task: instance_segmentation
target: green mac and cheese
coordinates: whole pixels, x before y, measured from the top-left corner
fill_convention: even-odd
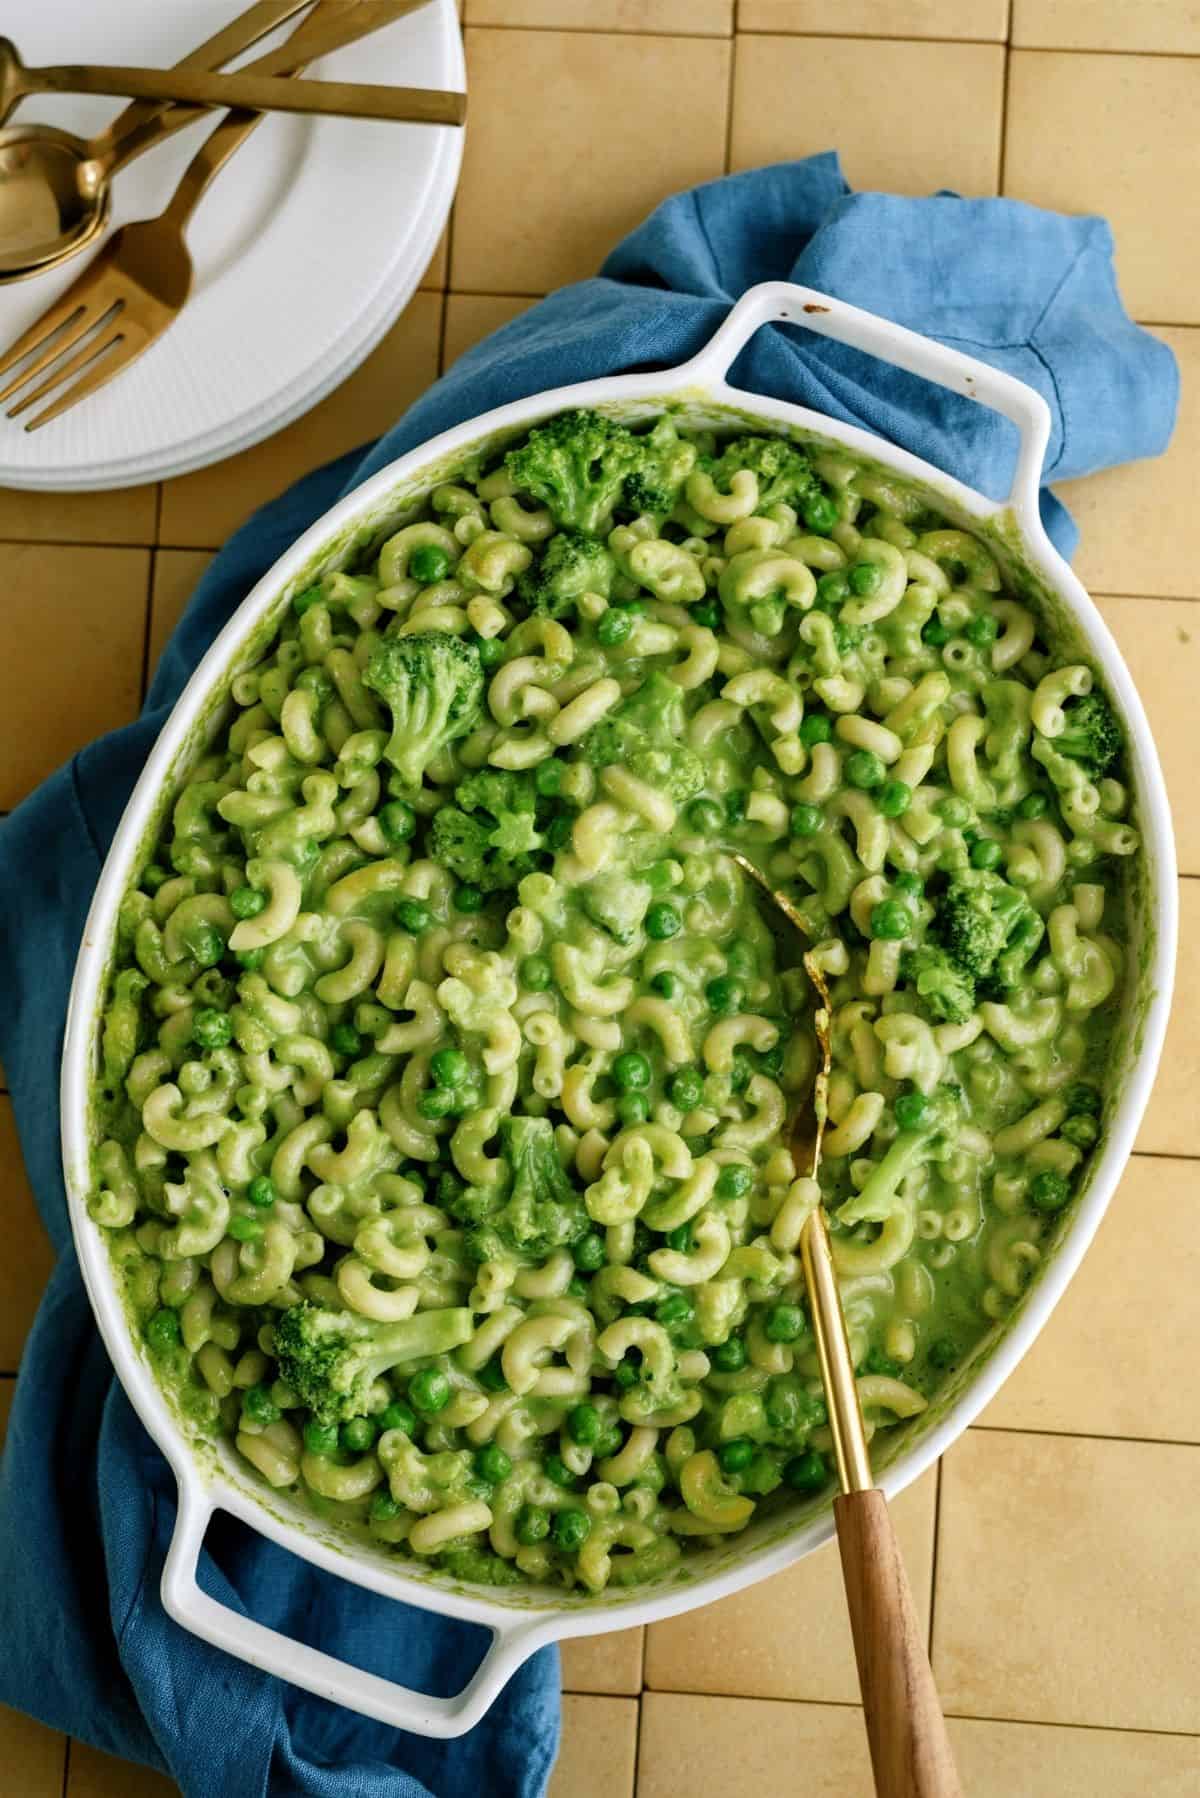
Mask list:
[[[637,1583],[831,1475],[830,1442],[797,1248],[806,1215],[827,1206],[866,1416],[874,1432],[911,1418],[1019,1299],[1097,1139],[1101,1066],[1122,980],[1123,868],[1134,851],[1118,726],[1086,665],[1059,663],[985,547],[882,474],[778,438],[687,433],[565,413],[432,491],[357,573],[333,573],[302,593],[256,665],[232,679],[233,721],[190,774],[122,915],[103,1038],[103,1131],[91,1210],[106,1229],[150,1357],[199,1427],[228,1434],[264,1479],[403,1552],[479,1582]],[[741,849],[796,899],[832,985],[834,1066],[821,1186],[793,1174],[786,1124],[813,1088],[812,999],[796,939],[777,941],[728,849]]]

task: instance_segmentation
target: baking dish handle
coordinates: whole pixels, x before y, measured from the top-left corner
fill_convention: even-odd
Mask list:
[[[983,361],[971,358],[934,340],[826,294],[791,283],[775,282],[753,286],[742,295],[707,345],[678,372],[690,379],[722,381],[753,333],[765,324],[787,322],[846,344],[1002,413],[1017,427],[1020,441],[1008,504],[1035,522],[1038,517],[1038,494],[1051,425],[1049,409],[1042,395],[1025,383]]]
[[[190,1481],[181,1480],[176,1524],[164,1567],[160,1593],[167,1613],[183,1628],[235,1657],[332,1702],[396,1728],[429,1737],[452,1738],[464,1733],[480,1720],[514,1672],[538,1643],[529,1624],[498,1630],[470,1682],[452,1698],[438,1698],[402,1686],[298,1642],[219,1603],[201,1589],[195,1574],[206,1530],[216,1507],[208,1494]]]

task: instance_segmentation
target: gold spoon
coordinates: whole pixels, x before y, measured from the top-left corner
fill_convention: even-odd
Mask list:
[[[874,1486],[863,1419],[823,1205],[818,1202],[804,1223],[800,1249],[841,1489],[834,1506],[843,1574],[878,1798],[962,1798],[939,1699],[884,1493]],[[820,1000],[814,1023],[822,1060],[814,1086],[815,1131],[797,1119],[790,1145],[796,1174],[816,1179],[820,1167],[831,1062],[831,1008],[825,973],[811,951],[804,951],[803,964]],[[802,935],[809,934],[796,909],[745,856],[735,852],[730,857]]]
[[[203,116],[202,109],[153,101],[135,101],[88,141],[60,129],[34,123],[0,128],[0,280],[22,279],[81,250],[102,229],[109,212],[112,175],[140,152]],[[183,59],[179,67],[219,68],[311,4],[311,0],[260,0]],[[252,65],[261,74],[286,73],[275,65],[278,52]]]
[[[13,42],[0,36],[0,123],[7,119],[17,104],[29,95],[48,92],[116,95],[262,112],[276,111],[461,126],[465,118],[465,95],[444,90],[357,83],[284,80],[248,73],[224,73],[188,68],[161,70],[116,66],[61,65],[31,70],[23,64]]]

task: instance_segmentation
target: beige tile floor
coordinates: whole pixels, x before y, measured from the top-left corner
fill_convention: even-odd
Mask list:
[[[1065,495],[1084,527],[1078,567],[1110,620],[1149,706],[1176,804],[1184,936],[1178,997],[1165,1065],[1130,1168],[1080,1277],[1028,1359],[972,1432],[895,1509],[971,1798],[1179,1798],[1200,1793],[1200,1509],[1200,1308],[1200,1107],[1200,808],[1195,797],[1195,695],[1200,677],[1200,564],[1191,548],[1200,461],[1200,6],[1189,0],[853,0],[559,0],[464,0],[474,119],[452,228],[406,313],[363,370],[307,418],[238,460],[160,487],[112,496],[0,496],[0,810],[9,807],[75,746],[135,712],[146,676],[210,553],[251,509],[315,463],[373,434],[466,348],[555,284],[589,272],[613,238],[673,187],[758,161],[840,146],[851,179],[917,193],[945,183],[1111,216],[1124,295],[1138,317],[1161,326],[1184,367],[1183,417],[1175,446],[1162,461],[1073,483]],[[828,1553],[705,1614],[567,1648],[564,1746],[552,1798],[673,1798],[686,1791],[800,1790],[812,1798],[859,1798],[870,1786],[835,1564]],[[174,1787],[0,1711],[0,1794],[14,1798],[164,1798]],[[0,1401],[6,1400],[49,1255],[22,1172],[8,1099],[0,1096],[0,1159],[7,1248],[0,1273]]]

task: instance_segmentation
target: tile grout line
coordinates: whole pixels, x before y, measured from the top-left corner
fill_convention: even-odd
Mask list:
[[[61,1791],[61,1798],[68,1798],[70,1779],[70,1768],[72,1740],[69,1736],[65,1738],[62,1782]]]
[[[150,671],[149,667],[158,553],[157,547],[149,551],[149,561],[146,604],[143,633],[141,677],[140,682],[140,704],[144,705],[149,682]]]
[[[1134,1446],[1165,1446],[1196,1450],[1200,1448],[1200,1439],[1149,1437],[1120,1434],[1110,1435],[1089,1431],[1070,1431],[1008,1425],[973,1423],[968,1428],[982,1433],[1009,1434],[1059,1440],[1104,1443],[1119,1443]]]
[[[635,1732],[633,1771],[630,1798],[637,1798],[640,1762],[641,1734],[643,1698],[645,1694],[644,1682],[643,1687],[635,1699],[637,1710]]]
[[[1055,1720],[1039,1717],[994,1716],[946,1709],[944,1714],[948,1720],[1063,1730],[1082,1730],[1105,1735],[1131,1735],[1200,1741],[1200,1732],[1171,1729],[1157,1729],[1146,1726],[1101,1724]],[[858,1699],[782,1697],[776,1695],[687,1688],[657,1688],[656,1696],[685,1698],[720,1698],[736,1702],[849,1710],[863,1710]]]
[[[1005,187],[1008,138],[1008,125],[1010,105],[1013,59],[1010,45],[1006,43],[1004,49],[1004,66],[1002,84],[999,138],[997,149],[997,196],[1003,196]],[[1011,6],[1010,2],[1010,24],[1011,20]]]
[[[723,171],[727,176],[731,171],[731,158],[734,123],[734,115],[737,57],[737,36],[735,32],[730,41],[729,56],[729,67],[726,94],[726,114],[723,155]],[[735,6],[740,1],[735,0]]]
[[[936,1467],[935,1495],[929,1597],[929,1617],[927,1633],[927,1657],[932,1670],[933,1649],[942,1500],[942,1490],[944,1474],[943,1457],[939,1456]]]
[[[1134,57],[1152,60],[1200,61],[1200,51],[1157,50],[1146,48],[1108,48],[1097,46],[1073,46],[1031,45],[1013,41],[1011,37],[995,38],[916,37],[908,34],[866,33],[764,30],[751,27],[739,27],[737,35],[795,40],[829,39],[844,42],[901,43],[942,47],[1006,47],[1031,55],[1045,54],[1096,57]],[[540,27],[527,29],[552,30],[569,28]],[[659,34],[665,36],[686,34]]]
[[[466,19],[463,23],[464,36],[467,30],[482,32],[499,31],[543,35],[600,36],[622,39],[653,38],[701,42],[716,42],[731,41],[736,34],[735,30],[710,32],[625,29],[615,28],[593,29],[587,26],[568,23],[549,25],[512,24],[501,22],[479,23]]]

